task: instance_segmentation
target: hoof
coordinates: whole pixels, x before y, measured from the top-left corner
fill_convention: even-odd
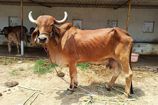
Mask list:
[[[74,88],[77,88],[78,86],[78,82],[75,82],[74,84]]]
[[[74,91],[75,93],[74,89],[72,89],[68,88],[66,92],[67,95],[73,94]]]
[[[124,94],[126,97],[127,98],[133,98],[133,95],[129,94],[128,94],[124,92]]]
[[[60,77],[64,77],[66,75],[62,72],[60,72],[56,74],[58,75],[56,76]]]
[[[108,90],[106,91],[111,91],[111,87],[109,87],[106,83],[105,88]]]

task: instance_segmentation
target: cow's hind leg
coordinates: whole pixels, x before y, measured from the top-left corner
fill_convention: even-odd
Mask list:
[[[125,88],[125,93],[127,96],[128,97],[129,97],[131,92],[133,92],[132,83],[132,79],[133,73],[130,67],[129,61],[128,63],[126,60],[122,62],[122,69],[125,75],[125,79],[126,83]]]
[[[106,86],[107,90],[110,91],[112,87],[115,83],[115,82],[118,77],[120,73],[120,66],[117,62],[113,60],[113,62],[112,60],[110,64],[112,71],[113,69],[113,75],[111,79],[107,85]]]
[[[74,91],[74,88],[77,88],[78,84],[77,79],[77,72],[76,63],[71,63],[69,64],[69,68],[70,80],[71,78],[70,83],[70,90]]]

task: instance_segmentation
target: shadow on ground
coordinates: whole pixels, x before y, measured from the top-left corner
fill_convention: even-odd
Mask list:
[[[61,105],[71,105],[71,104],[75,104],[75,103],[78,104],[81,98],[86,97],[86,96],[90,96],[89,92],[93,95],[94,95],[94,98],[95,96],[101,96],[101,97],[105,97],[106,98],[107,97],[107,98],[110,98],[113,99],[114,97],[120,96],[120,95],[123,96],[124,94],[120,92],[119,91],[123,91],[124,92],[124,85],[117,84],[114,86],[116,88],[111,90],[111,91],[107,91],[107,89],[105,88],[105,83],[93,83],[91,85],[88,86],[80,86],[75,90],[75,92],[72,93],[72,94],[68,94],[69,92],[66,90],[65,91],[59,91],[55,93],[59,96],[55,97],[57,100],[62,100]],[[135,93],[133,96],[133,97],[137,97],[138,98],[144,96],[145,94],[141,89],[134,87],[134,93]],[[115,89],[117,89],[116,91]],[[117,90],[119,90],[118,92]],[[88,92],[88,91],[90,91]]]

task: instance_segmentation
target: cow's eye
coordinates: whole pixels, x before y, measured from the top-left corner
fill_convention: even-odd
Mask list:
[[[39,25],[37,23],[36,27],[39,28]]]
[[[54,24],[50,25],[52,27],[55,25],[52,25]]]

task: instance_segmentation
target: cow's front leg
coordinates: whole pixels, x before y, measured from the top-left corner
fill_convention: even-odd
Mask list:
[[[20,50],[18,42],[16,45],[17,49],[17,54],[20,54]]]
[[[70,81],[70,90],[74,91],[74,88],[77,88],[78,84],[77,79],[77,72],[76,63],[71,63],[70,62],[69,67]]]
[[[8,49],[9,55],[11,52],[11,44],[12,43],[8,42]]]

